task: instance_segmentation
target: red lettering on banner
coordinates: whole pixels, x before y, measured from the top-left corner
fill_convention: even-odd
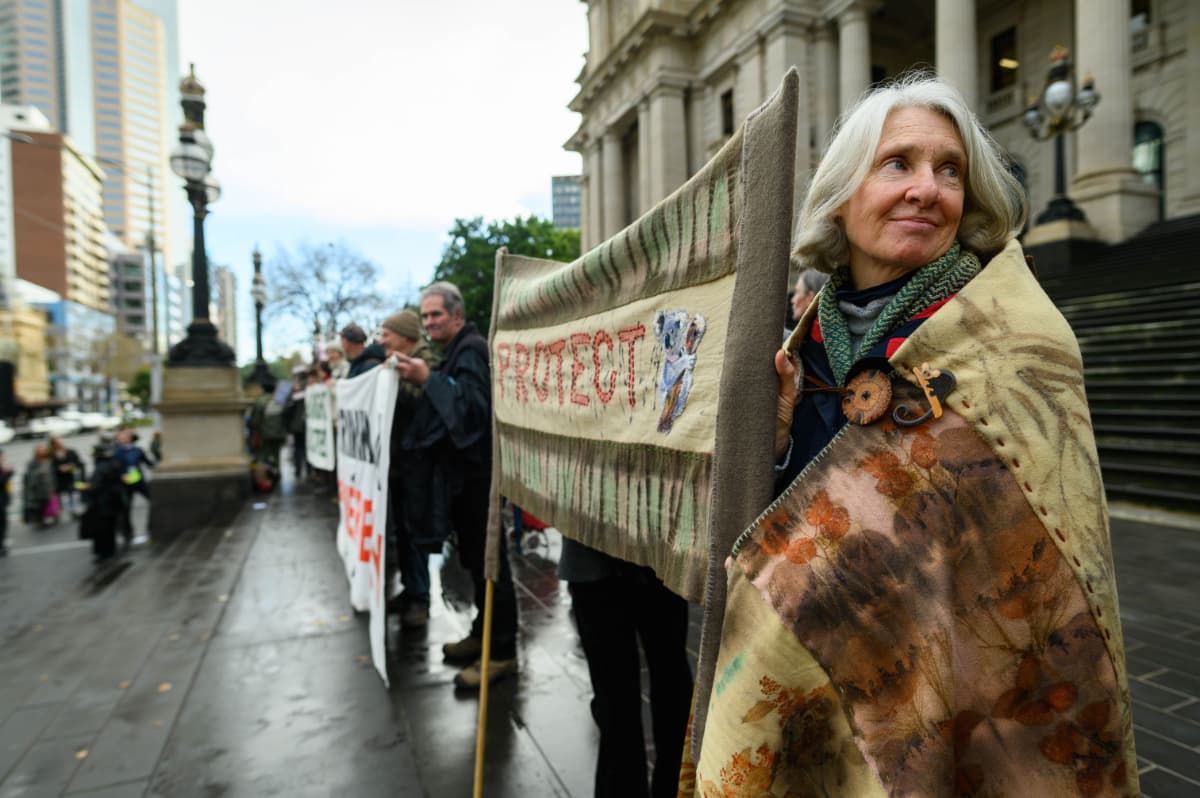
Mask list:
[[[590,397],[577,391],[577,379],[586,369],[585,363],[580,359],[578,348],[582,346],[591,346],[592,336],[587,333],[573,333],[570,337],[572,348],[571,391],[571,403],[586,407],[590,402]]]
[[[497,345],[496,351],[497,361],[497,370],[500,398],[503,399],[505,382],[504,377],[505,373],[509,366],[511,357],[510,348],[508,344],[502,343]]]
[[[375,548],[373,537],[374,526],[373,522],[372,509],[372,502],[368,500],[363,503],[363,513],[359,551],[359,561],[366,563],[371,562],[372,554],[372,549]]]
[[[555,356],[557,363],[557,369],[556,374],[557,380],[558,402],[561,407],[565,402],[563,379],[562,374],[563,358],[562,353],[566,346],[566,339],[560,339],[548,344],[547,349],[551,355]]]
[[[628,369],[625,378],[630,411],[637,408],[637,343],[647,336],[645,324],[638,324],[614,330],[615,334],[604,328],[577,332],[553,341],[537,341],[529,343],[498,343],[495,350],[498,399],[508,396],[506,383],[511,373],[514,385],[511,401],[519,403],[547,403],[552,401],[551,375],[553,371],[559,405],[590,406],[593,394],[604,405],[610,404],[616,393],[623,368]],[[563,376],[568,344],[570,348],[570,382]],[[606,372],[602,362],[602,354],[612,365]],[[628,350],[627,356],[621,353],[617,342]],[[589,347],[591,351],[590,356],[582,350]],[[587,373],[590,367],[593,372],[589,380]]]
[[[603,328],[596,332],[592,347],[592,351],[594,371],[594,389],[597,396],[603,404],[608,404],[611,400],[614,393],[618,377],[617,368],[612,369],[609,376],[609,387],[606,391],[602,388],[600,376],[601,369],[600,358],[600,348],[602,344],[606,345],[611,354],[613,347],[613,340]]]
[[[636,396],[635,392],[636,376],[636,363],[635,354],[637,341],[645,336],[645,325],[639,324],[618,330],[618,338],[621,343],[628,345],[629,358],[628,371],[626,377],[630,410],[636,408]]]
[[[549,394],[550,357],[547,353],[544,376],[539,384],[538,377],[538,363],[542,353],[548,349],[543,342],[539,341],[535,343],[533,362],[531,369],[531,380],[535,394],[539,402],[545,402]]]
[[[527,348],[524,344],[517,343],[514,347],[514,372],[516,380],[516,386],[515,397],[518,402],[528,402],[527,388],[525,381],[525,373],[529,367],[529,353]]]

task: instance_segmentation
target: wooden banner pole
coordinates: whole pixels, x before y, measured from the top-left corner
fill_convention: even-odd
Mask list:
[[[483,772],[489,691],[489,671],[491,651],[494,582],[490,578],[486,582],[481,665],[481,680],[479,699],[479,707],[473,793],[474,798],[482,798],[483,780]]]

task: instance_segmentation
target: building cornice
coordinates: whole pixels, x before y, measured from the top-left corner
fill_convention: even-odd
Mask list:
[[[570,110],[584,114],[588,105],[622,72],[622,68],[653,40],[665,36],[687,37],[689,33],[688,18],[680,14],[652,9],[644,13],[620,42],[593,70],[586,70],[580,77],[580,90],[567,106]]]

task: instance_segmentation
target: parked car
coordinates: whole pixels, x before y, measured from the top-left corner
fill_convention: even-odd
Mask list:
[[[72,435],[82,430],[82,425],[78,420],[52,415],[32,419],[29,424],[30,431],[36,436],[62,437]]]
[[[8,444],[15,436],[15,431],[5,421],[0,421],[0,445]]]

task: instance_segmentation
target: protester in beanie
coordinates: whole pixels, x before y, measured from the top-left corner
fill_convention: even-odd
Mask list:
[[[423,627],[427,624],[430,599],[428,551],[420,546],[421,539],[429,536],[430,530],[423,527],[421,517],[413,511],[418,504],[424,504],[427,473],[430,463],[419,455],[403,452],[401,444],[423,392],[423,387],[401,379],[392,422],[389,476],[389,496],[387,566],[390,571],[399,570],[404,591],[388,602],[388,612],[400,612],[403,627]],[[395,364],[397,354],[420,359],[435,367],[440,360],[423,338],[419,317],[414,311],[406,309],[387,317],[382,325],[380,342],[388,353],[389,363]]]

